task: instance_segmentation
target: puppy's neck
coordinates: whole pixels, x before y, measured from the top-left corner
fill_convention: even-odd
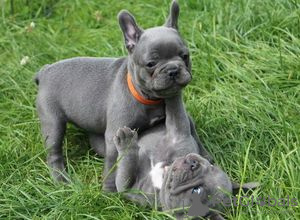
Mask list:
[[[174,138],[183,136],[187,136],[191,135],[190,124],[190,123],[183,103],[181,91],[179,94],[174,97],[165,99],[166,109],[166,123],[165,121],[166,127],[166,131],[169,137],[174,137]]]
[[[130,74],[131,76],[131,80],[135,90],[136,90],[137,93],[145,99],[156,101],[161,99],[156,98],[151,95],[151,92],[141,88],[139,84],[138,84],[136,79],[135,78],[135,77],[131,61],[130,60],[129,58],[128,60],[127,69],[127,73],[125,74]]]

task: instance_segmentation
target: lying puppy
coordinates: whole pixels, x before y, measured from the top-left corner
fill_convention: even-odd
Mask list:
[[[181,95],[165,100],[166,106],[166,119],[165,126],[161,124],[143,133],[138,140],[136,132],[126,127],[118,130],[114,139],[120,158],[118,165],[116,180],[117,191],[122,192],[129,189],[137,189],[144,192],[146,196],[130,193],[125,194],[131,199],[143,204],[150,202],[150,204],[154,204],[154,192],[158,193],[159,203],[164,210],[169,210],[181,208],[183,206],[191,206],[193,201],[192,192],[196,193],[200,203],[208,208],[217,208],[215,203],[216,199],[220,201],[228,197],[226,193],[232,193],[233,186],[240,187],[235,184],[233,185],[227,175],[219,168],[213,165],[207,160],[199,155],[199,151],[197,143],[191,134],[190,123],[181,100]],[[202,216],[207,216],[213,219],[223,219],[221,215],[213,211],[205,210]],[[208,199],[209,196],[213,196],[214,202]],[[184,217],[179,212],[176,217]],[[190,213],[193,214],[192,208]],[[173,103],[181,103],[176,105]]]
[[[162,99],[178,95],[176,94],[191,81],[191,67],[188,49],[177,30],[177,24],[179,13],[179,6],[174,0],[171,6],[170,15],[164,26],[143,30],[137,25],[133,16],[128,11],[120,11],[119,16],[119,21],[124,37],[129,56],[124,58],[89,58],[85,57],[68,59],[46,66],[37,74],[35,79],[39,87],[37,98],[37,107],[43,133],[48,151],[48,163],[52,171],[52,175],[56,180],[67,181],[62,152],[62,143],[68,121],[84,129],[88,132],[91,146],[99,155],[106,156],[104,171],[104,190],[115,191],[114,173],[110,172],[116,160],[118,154],[112,139],[119,127],[128,126],[132,128],[137,128],[142,131],[154,125],[165,117],[164,104]],[[201,148],[203,155],[208,154]]]

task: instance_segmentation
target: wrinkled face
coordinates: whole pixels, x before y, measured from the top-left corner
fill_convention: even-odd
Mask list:
[[[153,97],[160,98],[165,98],[173,96],[191,81],[190,62],[189,51],[176,30],[172,28],[162,27],[155,27],[144,31],[139,40],[131,56],[132,61],[129,64],[134,76],[136,84],[147,94]]]
[[[195,193],[202,198],[199,200],[204,204],[208,204],[208,200],[209,196],[216,195],[219,197],[225,197],[227,192],[231,193],[232,187],[231,182],[226,174],[219,168],[210,164],[206,159],[196,154],[192,153],[183,157],[177,158],[167,170],[164,176],[164,181],[160,193],[160,197],[163,208],[165,210],[173,209],[182,207],[184,202],[185,207],[191,206],[194,198],[192,198]]]

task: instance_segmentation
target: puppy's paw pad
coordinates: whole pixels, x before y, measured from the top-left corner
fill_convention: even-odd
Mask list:
[[[114,142],[117,147],[122,149],[133,146],[137,144],[137,133],[135,130],[131,130],[131,129],[127,127],[122,127],[124,128],[119,128],[117,132],[116,131],[116,135],[114,138]]]

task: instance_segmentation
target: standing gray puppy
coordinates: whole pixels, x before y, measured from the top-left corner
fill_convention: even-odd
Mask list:
[[[46,66],[37,74],[36,81],[39,86],[37,101],[37,107],[43,133],[48,151],[48,163],[56,180],[67,181],[63,157],[62,144],[67,122],[70,122],[84,129],[88,132],[91,146],[98,154],[106,157],[104,171],[104,190],[115,191],[115,174],[111,170],[118,154],[112,139],[119,127],[127,126],[142,131],[150,127],[165,117],[164,103],[162,99],[177,96],[181,89],[191,81],[191,67],[188,49],[178,32],[177,25],[179,13],[179,5],[173,0],[170,11],[170,15],[164,26],[143,30],[137,25],[133,16],[128,12],[124,10],[119,13],[118,17],[129,55],[124,58],[89,58],[83,57],[64,60]],[[200,150],[203,156],[207,155],[199,143]],[[197,135],[193,127],[192,134]]]

